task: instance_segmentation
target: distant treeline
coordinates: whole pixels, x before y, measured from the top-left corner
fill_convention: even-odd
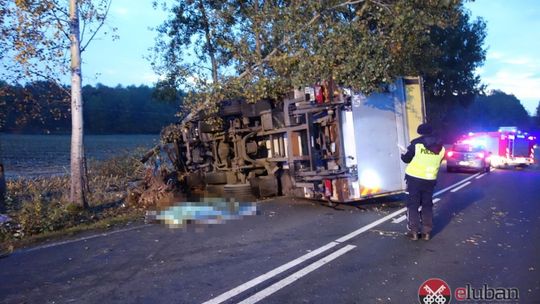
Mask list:
[[[94,87],[89,85],[83,88],[85,132],[90,134],[125,133],[159,133],[162,127],[176,121],[175,113],[180,110],[181,94],[170,90],[158,90],[147,86],[109,87],[99,84]],[[466,103],[448,103],[441,100],[428,99],[428,119],[447,141],[451,141],[461,134],[471,131],[485,131],[496,130],[501,126],[516,126],[524,130],[540,130],[540,105],[531,118],[516,96],[493,90],[490,94],[477,96]],[[65,88],[46,82],[38,82],[22,86],[13,86],[0,82],[0,131],[5,132],[38,133],[69,133],[71,129],[69,91]]]
[[[176,121],[175,113],[179,112],[180,102],[180,96],[174,100],[159,100],[152,87],[145,86],[109,87],[99,84],[94,87],[87,85],[83,89],[85,133],[93,134],[128,133],[138,134],[151,133],[159,133],[162,127]],[[71,127],[69,88],[65,87],[60,87],[48,82],[39,82],[28,84],[24,86],[14,86],[0,82],[0,131],[5,132],[32,133],[71,133]]]
[[[486,95],[482,95],[476,96],[469,104],[445,104],[442,102],[428,104],[428,110],[431,108],[428,119],[433,123],[438,132],[442,135],[446,142],[451,142],[463,134],[473,131],[495,131],[502,126],[515,126],[522,130],[531,131],[540,131],[540,103],[532,117],[527,112],[518,98],[513,95],[505,93],[499,90],[495,90]]]

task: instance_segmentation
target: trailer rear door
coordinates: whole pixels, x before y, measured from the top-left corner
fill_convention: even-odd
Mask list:
[[[360,198],[388,193],[404,191],[406,186],[404,179],[405,164],[401,162],[400,156],[401,152],[398,146],[406,147],[410,140],[410,136],[416,134],[416,128],[424,119],[424,105],[422,96],[420,79],[418,77],[416,84],[421,93],[413,92],[414,88],[407,90],[406,84],[402,78],[389,86],[388,92],[373,94],[367,97],[363,95],[355,95],[353,99],[352,112],[346,112],[343,121],[345,151],[347,156],[354,156],[354,161],[349,157],[348,165],[353,164],[357,166]],[[415,132],[410,132],[412,127]],[[406,96],[410,96],[408,101]]]

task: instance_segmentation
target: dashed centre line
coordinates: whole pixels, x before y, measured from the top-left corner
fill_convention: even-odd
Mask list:
[[[470,180],[469,182],[467,182],[451,190],[452,193],[454,193],[467,186],[471,184]]]

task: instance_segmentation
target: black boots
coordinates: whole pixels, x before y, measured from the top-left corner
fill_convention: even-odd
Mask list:
[[[411,240],[416,241],[420,238],[418,238],[418,233],[408,232],[407,231],[406,237],[410,239]]]
[[[418,233],[408,232],[406,233],[406,237],[410,239],[411,240],[416,241],[419,239],[419,235]],[[426,233],[421,235],[421,239],[425,241],[429,241],[431,238],[430,233]]]

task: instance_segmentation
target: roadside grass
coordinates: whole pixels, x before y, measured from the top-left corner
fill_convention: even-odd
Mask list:
[[[55,231],[50,231],[34,235],[18,240],[10,245],[15,248],[19,248],[28,246],[34,244],[57,239],[62,237],[71,236],[87,231],[101,231],[108,230],[115,227],[122,226],[129,226],[133,224],[142,224],[142,219],[145,213],[138,210],[131,210],[123,214],[120,214],[114,217],[104,218],[98,221],[91,223],[86,223]]]
[[[0,247],[16,248],[26,246],[34,243],[91,230],[99,230],[135,222],[142,222],[144,215],[144,210],[135,205],[127,205],[126,200],[129,183],[141,179],[143,170],[142,165],[136,156],[141,155],[141,150],[119,155],[103,161],[88,161],[88,183],[89,189],[87,199],[90,208],[84,209],[69,202],[70,181],[68,176],[43,177],[39,178],[21,178],[7,181],[6,205],[7,213],[11,220],[6,223],[0,225]]]

